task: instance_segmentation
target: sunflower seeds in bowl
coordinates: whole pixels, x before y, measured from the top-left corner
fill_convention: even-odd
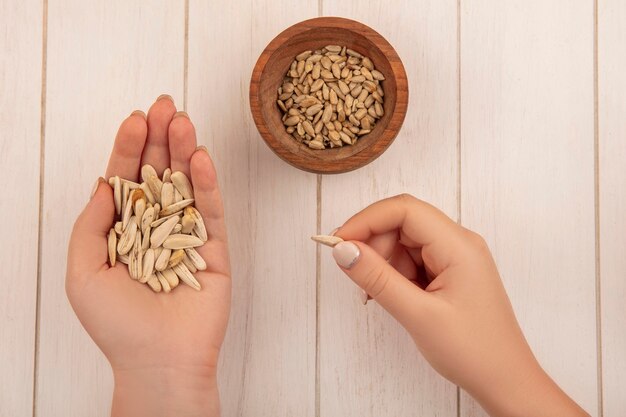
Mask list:
[[[180,280],[198,291],[202,288],[192,273],[206,269],[207,265],[195,248],[203,245],[208,239],[207,232],[202,217],[194,205],[193,189],[186,175],[182,172],[173,172],[168,167],[160,179],[152,165],[144,165],[141,170],[142,183],[140,184],[116,176],[109,178],[109,183],[113,188],[115,211],[114,223],[108,234],[108,251],[109,263],[112,268],[119,262],[127,265],[131,278],[149,286],[154,291],[168,293],[179,285]]]
[[[286,130],[297,141],[306,145],[312,149],[320,150],[356,144],[359,138],[371,132],[379,119],[383,116],[384,91],[381,82],[385,80],[384,75],[376,69],[369,58],[353,50],[337,45],[328,45],[318,50],[306,50],[297,55],[289,68],[277,93],[277,104],[283,114],[282,120]]]

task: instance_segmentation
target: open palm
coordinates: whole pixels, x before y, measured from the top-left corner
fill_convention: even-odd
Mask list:
[[[170,96],[162,96],[152,106],[147,117],[141,112],[135,112],[123,122],[117,135],[105,177],[116,176],[138,182],[141,165],[151,164],[160,176],[168,166],[174,171],[182,171],[190,178],[194,189],[195,205],[202,216],[208,232],[208,241],[197,250],[207,263],[207,270],[194,273],[203,288],[197,291],[183,284],[170,293],[154,293],[148,286],[131,279],[126,265],[118,262],[115,267],[109,267],[107,261],[107,234],[114,220],[114,206],[112,189],[103,180],[98,183],[97,190],[76,222],[70,241],[66,285],[68,297],[80,321],[111,363],[114,370],[165,368],[196,368],[214,372],[228,321],[231,285],[227,240],[222,202],[212,161],[204,148],[197,148],[195,130],[186,113],[178,112]]]

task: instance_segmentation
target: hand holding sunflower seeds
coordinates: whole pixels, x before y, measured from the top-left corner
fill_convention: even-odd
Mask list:
[[[321,49],[314,51],[305,51],[297,55],[278,90],[277,104],[283,113],[282,120],[287,132],[297,140],[313,149],[324,149],[356,144],[358,138],[371,132],[379,118],[384,115],[383,104],[384,91],[380,82],[386,79],[383,74],[375,69],[371,60],[357,52],[337,45],[328,45]]]
[[[108,234],[108,252],[110,265],[115,266],[117,260],[127,265],[131,278],[147,285],[156,292],[164,291],[168,293],[179,284],[179,279],[196,290],[202,289],[192,273],[208,268],[206,264],[195,248],[203,245],[208,239],[207,232],[201,216],[194,206],[193,189],[186,175],[181,172],[172,172],[168,167],[160,180],[153,166],[145,165],[141,168],[142,183],[138,184],[116,176],[109,179],[109,183],[113,188],[116,217],[116,221]]]

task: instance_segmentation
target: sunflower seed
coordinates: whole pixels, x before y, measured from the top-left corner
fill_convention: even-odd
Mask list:
[[[195,266],[191,261],[186,254],[185,255],[182,260],[182,262],[192,274],[197,272],[197,268]]]
[[[121,214],[122,194],[122,187],[121,182],[119,176],[115,176],[114,179],[114,184],[113,188],[114,194],[114,203],[116,212],[118,215]]]
[[[168,281],[167,280],[162,274],[161,272],[157,272],[156,275],[157,278],[164,292],[167,293],[171,292],[171,288]]]
[[[157,173],[153,166],[149,165],[150,164],[146,164],[141,167],[141,175],[143,182],[147,182],[150,177],[158,177]]]
[[[170,233],[178,222],[180,217],[174,216],[165,221],[164,223],[154,229],[151,233],[150,241],[152,249],[163,245],[164,241],[170,236]]]
[[[146,250],[143,256],[142,269],[142,274],[140,282],[145,283],[154,272],[155,254],[154,249],[150,248],[151,249]]]
[[[150,224],[152,228],[158,227],[166,221],[173,217],[177,217],[181,215],[183,212],[182,210],[167,216],[163,216],[158,219],[154,221]],[[155,205],[155,213],[157,213],[156,208],[159,205]]]
[[[174,267],[172,269],[181,280],[188,285],[195,289],[199,291],[201,287],[199,283],[192,274],[186,266],[182,262]]]
[[[120,213],[124,213],[125,212],[126,204],[127,204],[131,189],[127,182],[122,182],[121,206],[121,207],[121,209]]]
[[[201,246],[205,243],[201,239],[195,236],[190,235],[178,234],[170,235],[163,241],[163,247],[169,249],[182,249]]]
[[[161,189],[161,205],[164,209],[174,203],[174,185],[171,183],[164,183]]]
[[[148,286],[155,292],[161,292],[162,288],[160,282],[157,277],[155,273],[154,275],[150,276],[150,277],[147,281]]]
[[[145,211],[146,207],[146,203],[144,199],[142,198],[138,198],[134,203],[134,207],[135,219],[138,223],[139,226],[141,224],[141,220]],[[143,192],[140,193],[143,195]]]
[[[145,251],[150,248],[150,241],[151,229],[149,226],[142,234],[142,250]]]
[[[176,188],[178,190],[185,200],[193,199],[194,197],[193,189],[189,180],[183,172],[177,171],[171,174],[171,178],[172,182]]]
[[[188,258],[193,264],[196,269],[202,271],[207,269],[207,266],[205,261],[204,260],[197,251],[193,248],[188,248],[184,250]]]
[[[129,253],[133,246],[137,232],[137,225],[135,221],[129,222],[129,227],[125,229],[120,238],[118,243],[117,250],[119,255],[125,255]]]
[[[172,252],[166,267],[168,268],[172,268],[174,266],[178,265],[183,259],[185,255],[185,253],[183,249],[177,249],[179,250],[175,250]]]
[[[159,212],[159,216],[162,217],[170,215],[175,213],[194,203],[194,199],[186,199],[179,202],[172,204],[168,207],[163,209]]]
[[[318,243],[324,244],[324,245],[332,247],[341,242],[343,242],[343,239],[337,236],[317,235],[311,237],[312,240]]]
[[[167,167],[164,171],[162,178],[163,183],[171,182],[171,175],[172,173],[171,168]]]
[[[131,278],[137,280],[142,277],[143,256],[143,252],[141,248],[141,234],[137,233],[135,236],[135,241],[130,255],[129,256],[129,271]]]
[[[376,80],[385,80],[385,78],[384,76],[380,71],[376,70],[372,70],[371,73],[372,77]]]
[[[117,236],[114,228],[111,228],[108,235],[108,250],[109,262],[112,267],[115,266],[116,262],[117,246]]]
[[[145,195],[148,202],[154,205],[156,203],[156,199],[154,197],[147,184],[145,182],[141,184],[139,188],[143,191],[144,191],[144,195]]]
[[[167,269],[161,272],[163,276],[168,282],[170,286],[172,289],[178,286],[179,282],[179,278],[177,274],[171,269]]]
[[[151,223],[153,222],[155,213],[154,208],[155,207],[148,207],[144,212],[144,213],[141,219],[141,227],[142,233],[147,233],[145,232],[150,226],[151,228]]]
[[[194,207],[187,207],[184,212],[186,216],[187,215],[192,217],[195,223],[193,230],[200,239],[205,243],[208,239],[208,234],[201,215],[198,210]]]
[[[184,215],[181,220],[181,226],[182,224],[181,232],[185,234],[187,234],[191,233],[195,225],[195,222],[192,216],[188,215]]]
[[[129,200],[126,204],[124,212],[122,218],[122,229],[125,230],[129,224],[132,216],[133,205],[129,196]],[[133,192],[135,191],[134,189]],[[132,191],[131,194],[132,196]]]
[[[155,269],[158,271],[163,271],[167,268],[172,250],[171,249],[167,249],[163,248],[156,261],[155,262]]]
[[[159,180],[159,178],[155,176],[151,176],[146,180],[145,181],[149,190],[157,203],[160,203],[161,191],[162,186],[163,184],[161,180]]]

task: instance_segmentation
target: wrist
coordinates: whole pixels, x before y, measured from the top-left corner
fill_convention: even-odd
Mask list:
[[[138,417],[149,416],[153,417],[174,415],[184,417],[214,417],[219,416],[219,397],[215,370],[192,367],[163,367],[161,368],[124,369],[114,369],[115,386],[114,390],[111,416],[116,417],[124,417],[129,416]]]
[[[476,397],[491,417],[520,417],[531,416],[540,417],[544,416],[585,417],[590,416],[564,393],[542,368],[537,362],[515,376],[510,374],[508,381],[496,386]]]

